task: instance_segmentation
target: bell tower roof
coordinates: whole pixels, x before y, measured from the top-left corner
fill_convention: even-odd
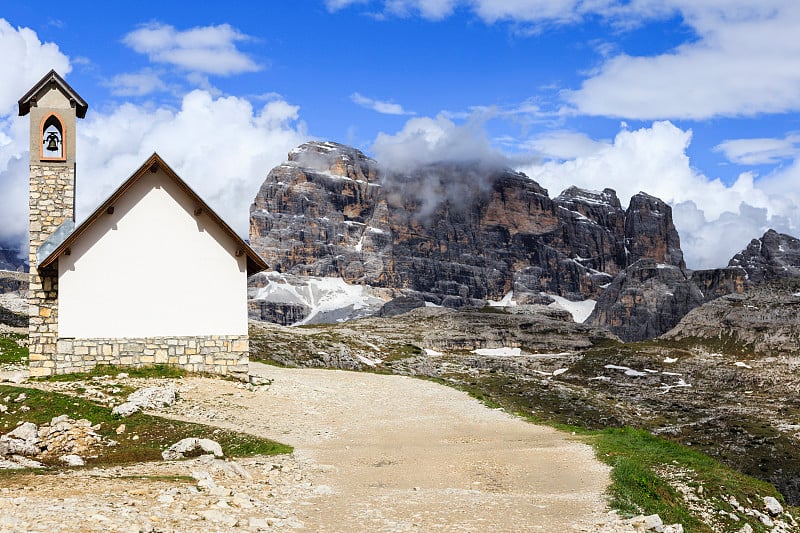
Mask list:
[[[32,105],[36,105],[37,98],[41,93],[45,92],[50,88],[56,88],[61,91],[75,109],[77,118],[84,118],[88,109],[88,104],[55,70],[51,70],[18,101],[19,109],[19,116],[24,116],[28,114]]]

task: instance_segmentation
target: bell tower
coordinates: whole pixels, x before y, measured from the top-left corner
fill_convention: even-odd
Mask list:
[[[30,237],[29,340],[31,376],[53,374],[57,365],[58,314],[58,276],[57,267],[50,266],[40,272],[38,268],[37,252],[45,242],[58,237],[55,233],[68,234],[74,226],[76,131],[77,118],[84,118],[89,105],[52,69],[18,101],[20,116],[30,115],[30,202],[29,227]]]

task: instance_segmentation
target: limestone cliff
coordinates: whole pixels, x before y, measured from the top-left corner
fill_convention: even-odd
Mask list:
[[[642,257],[684,269],[683,257],[668,205],[642,192],[633,198],[627,211],[623,209],[613,190],[587,191],[571,187],[552,200],[547,191],[522,173],[473,163],[442,163],[425,166],[405,173],[383,171],[376,162],[356,149],[329,142],[310,142],[290,152],[288,161],[270,171],[251,208],[250,243],[275,270],[296,275],[337,276],[349,282],[402,290],[424,300],[450,307],[479,304],[488,299],[498,300],[513,290],[518,303],[535,303],[542,291],[578,300],[599,295],[616,274]]]
[[[800,279],[800,240],[770,230],[760,239],[755,239],[743,250],[733,257],[726,268],[695,271],[691,272],[650,261],[636,262],[618,275],[600,298],[588,322],[597,326],[604,325],[625,341],[643,340],[664,334],[681,322],[681,331],[688,336],[693,329],[680,321],[687,315],[686,322],[699,321],[710,335],[719,333],[719,324],[712,318],[700,320],[702,312],[689,312],[724,295],[740,295],[749,289],[778,279]],[[739,300],[729,299],[709,305],[707,312],[718,318],[720,312],[718,308]],[[781,300],[781,295],[776,293],[776,301]],[[764,290],[757,293],[764,299]],[[777,324],[783,319],[776,316]]]

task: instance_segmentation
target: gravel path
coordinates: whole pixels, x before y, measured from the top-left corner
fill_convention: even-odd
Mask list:
[[[162,415],[250,432],[294,445],[294,455],[228,461],[205,458],[102,469],[79,469],[55,476],[17,475],[0,482],[0,531],[144,531],[148,532],[275,531],[299,530],[328,532],[463,531],[557,531],[612,532],[634,530],[607,512],[603,492],[609,481],[608,468],[594,458],[591,448],[549,428],[537,426],[484,406],[464,393],[434,383],[410,378],[328,370],[284,369],[251,363],[251,373],[270,379],[272,384],[251,390],[233,382],[204,378],[177,379],[180,401],[163,411]]]
[[[599,531],[609,519],[602,494],[609,481],[607,467],[594,458],[592,449],[550,428],[533,425],[498,410],[490,410],[465,393],[430,382],[412,378],[330,370],[284,369],[251,363],[251,373],[274,380],[268,389],[255,393],[235,392],[211,380],[193,380],[181,394],[183,401],[175,406],[186,419],[243,429],[292,444],[299,462],[318,467],[314,480],[319,495],[299,518],[311,531]]]

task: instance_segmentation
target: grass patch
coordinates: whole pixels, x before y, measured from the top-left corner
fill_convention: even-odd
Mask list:
[[[389,346],[388,352],[381,355],[382,360],[385,362],[391,362],[413,357],[424,355],[424,351],[422,349],[415,345],[407,343],[404,344],[396,343]]]
[[[121,373],[125,373],[132,378],[179,378],[187,376],[188,372],[181,368],[173,366],[161,364],[138,367],[126,367],[114,365],[98,365],[88,372],[62,374],[43,377],[35,379],[42,381],[60,382],[82,381],[96,377],[115,376]]]
[[[714,526],[704,524],[690,512],[680,495],[676,493],[659,473],[664,467],[678,468],[691,472],[692,482],[704,488],[703,498],[714,503],[717,509],[733,510],[722,500],[723,496],[732,496],[747,506],[761,509],[760,497],[772,496],[783,502],[782,496],[772,485],[736,471],[706,455],[676,443],[652,435],[646,431],[629,428],[595,431],[588,441],[595,447],[598,457],[613,467],[610,491],[613,506],[623,512],[632,513],[642,512],[646,514],[658,513],[666,523],[681,522],[687,531],[707,532],[718,531],[738,531],[742,526],[741,522],[733,521],[726,515],[716,514]],[[750,523],[755,531],[766,531],[755,519]],[[796,513],[797,508],[788,508],[790,512]]]
[[[95,424],[100,424],[99,435],[118,442],[117,446],[101,446],[92,451],[98,456],[86,459],[88,465],[107,465],[156,460],[161,460],[161,451],[181,439],[189,437],[209,438],[218,442],[227,456],[269,455],[291,453],[292,447],[248,434],[214,428],[209,426],[167,419],[142,413],[138,413],[123,419],[112,414],[110,408],[81,398],[34,389],[8,386],[0,386],[0,397],[9,398],[7,412],[0,415],[0,425],[6,433],[23,421],[32,422],[38,425],[48,424],[53,417],[66,414],[73,419],[86,419]],[[119,424],[125,424],[127,430],[119,435],[115,433]],[[19,403],[14,401],[23,392],[27,398]],[[25,412],[21,406],[25,406],[29,409]]]
[[[26,336],[22,334],[10,333],[0,334],[0,364],[8,364],[27,363],[29,354],[28,349],[20,343]]]

